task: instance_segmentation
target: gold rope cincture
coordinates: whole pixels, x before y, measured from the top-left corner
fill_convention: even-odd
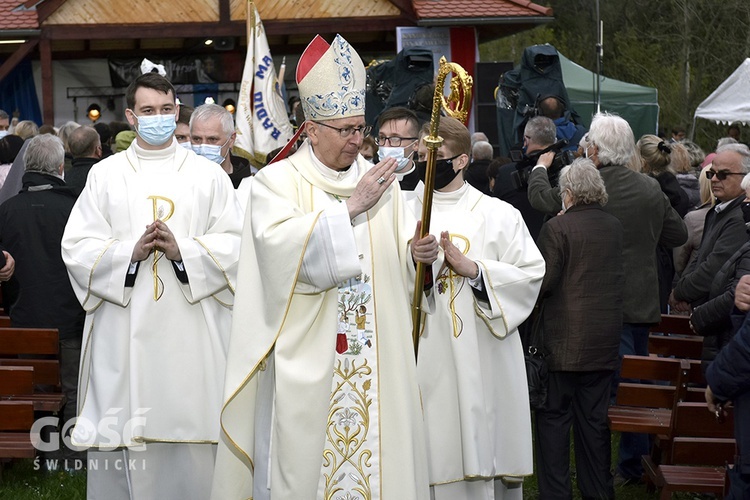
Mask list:
[[[153,215],[154,221],[159,220],[165,222],[170,219],[174,212],[174,202],[167,198],[159,196],[148,196],[148,199],[151,199],[153,203]],[[163,294],[163,283],[158,274],[158,261],[162,255],[158,250],[154,250],[152,270],[154,285],[154,300],[158,301]],[[164,206],[159,206],[158,202],[160,199],[169,205],[169,212],[164,215]]]
[[[465,282],[468,278],[454,272],[446,263],[446,273],[442,274],[438,277],[438,281],[443,281],[445,286],[446,281],[449,294],[449,306],[451,315],[454,338],[458,338],[462,332],[463,328],[463,322],[456,312],[455,307],[455,301],[460,291],[463,287]],[[451,242],[455,239],[465,242],[465,247],[462,253],[467,256],[470,246],[469,239],[461,235],[450,234],[449,238]],[[457,278],[461,285],[456,291],[456,286],[454,280]]]

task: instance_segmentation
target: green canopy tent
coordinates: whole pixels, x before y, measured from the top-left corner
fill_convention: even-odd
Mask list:
[[[656,134],[658,129],[658,92],[656,88],[649,87],[628,83],[605,77],[601,77],[601,111],[606,111],[620,116],[627,120],[633,131],[636,140],[644,134]],[[563,79],[571,105],[579,116],[581,124],[588,127],[596,110],[596,74],[573,62],[558,52],[563,75]]]

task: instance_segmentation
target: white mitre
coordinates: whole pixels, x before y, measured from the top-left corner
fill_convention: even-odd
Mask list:
[[[296,77],[302,106],[306,120],[321,121],[365,115],[365,98],[366,74],[364,65],[358,54],[343,37],[337,35],[330,46],[320,35],[316,35],[302,54],[297,67]]]

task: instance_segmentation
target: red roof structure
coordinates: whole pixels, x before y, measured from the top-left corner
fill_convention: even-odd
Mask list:
[[[39,26],[36,9],[25,9],[23,0],[0,0],[0,29],[4,31],[9,30],[34,30],[39,29]]]
[[[439,19],[449,18],[457,20],[466,18],[481,19],[508,17],[514,18],[523,17],[552,16],[552,8],[544,7],[527,0],[414,0],[413,3],[415,12],[420,20]]]

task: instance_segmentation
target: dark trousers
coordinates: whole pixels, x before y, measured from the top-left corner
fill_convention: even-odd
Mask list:
[[[583,499],[614,499],[613,480],[611,470],[611,439],[607,416],[610,389],[613,372],[605,370],[582,372],[551,372],[549,377],[548,398],[544,410],[537,410],[535,421],[535,444],[539,499],[544,500],[551,499],[560,500],[573,498],[570,473],[570,432],[573,427],[577,483]]]
[[[750,496],[750,474],[741,474],[738,468],[738,461],[735,461],[735,467],[728,470],[729,480],[729,490],[724,500],[747,500]]]
[[[632,433],[622,433],[619,448],[619,457],[617,470],[624,479],[639,481],[643,474],[641,459],[642,455],[647,455],[650,450],[649,438],[648,434]],[[648,334],[649,325],[641,324],[624,324],[621,334],[620,359],[625,355],[639,355],[644,356],[648,355]],[[631,381],[619,379],[619,368],[613,382],[613,394],[616,394],[617,385],[621,381]]]
[[[77,397],[82,340],[80,337],[71,339],[62,339],[59,341],[60,349],[60,367],[61,389],[66,398],[66,403],[62,412],[62,421],[61,428],[64,428],[66,423],[77,416]],[[81,459],[85,461],[85,452],[81,451],[77,452],[68,448],[61,442],[62,458],[69,459]],[[72,430],[72,425],[68,430],[68,435]]]

